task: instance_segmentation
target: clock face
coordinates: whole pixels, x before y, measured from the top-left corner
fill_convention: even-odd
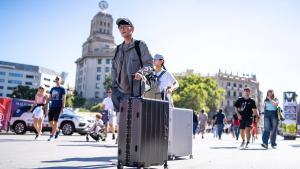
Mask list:
[[[99,5],[100,9],[104,10],[108,8],[108,3],[104,0],[103,0],[99,2]]]

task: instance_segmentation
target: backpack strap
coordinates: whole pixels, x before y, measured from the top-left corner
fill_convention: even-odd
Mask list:
[[[165,75],[166,71],[164,69],[158,77],[157,75],[157,79],[160,79],[163,75],[164,73]]]
[[[140,44],[140,40],[135,40],[134,42],[134,46],[136,51],[139,58],[140,64],[142,69],[143,65],[141,57]]]
[[[121,45],[121,44],[117,46],[116,49],[115,54],[113,60],[115,60],[117,54]]]

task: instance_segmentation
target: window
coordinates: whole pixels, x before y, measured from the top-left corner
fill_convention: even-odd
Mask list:
[[[227,96],[230,97],[230,91],[227,91]]]
[[[104,22],[103,25],[106,26],[106,22]]]
[[[94,51],[94,52],[98,52],[99,50],[99,48],[95,48]]]
[[[233,87],[237,87],[237,84],[235,83],[234,82]]]
[[[110,23],[107,23],[107,26],[110,27]]]
[[[8,80],[8,83],[16,84],[21,85],[22,83],[22,81],[16,80]]]
[[[95,97],[98,98],[99,98],[99,92],[97,90],[95,93]]]
[[[31,82],[25,82],[25,85],[33,85],[33,83]]]
[[[45,81],[49,81],[50,83],[51,80],[47,78],[44,78]]]
[[[10,94],[6,94],[6,97],[12,97],[12,95]]]
[[[0,79],[0,82],[3,82],[4,84],[5,80],[4,79]]]
[[[100,81],[101,79],[101,75],[97,75],[96,78],[96,80]]]
[[[98,59],[98,64],[102,64],[102,59]]]
[[[106,59],[106,64],[110,64],[110,59]]]
[[[34,76],[32,75],[26,75],[26,78],[30,79],[34,79]]]
[[[102,20],[101,22],[100,20],[100,26],[104,25],[103,24]]]
[[[6,72],[0,72],[1,77],[2,76],[5,76],[6,74]]]
[[[0,92],[0,96],[3,96],[2,92],[1,94]]]
[[[101,72],[102,67],[101,69],[101,67],[97,67],[97,72]]]
[[[50,88],[50,87],[51,86],[47,85],[44,84],[45,87]]]
[[[107,74],[110,70],[110,68],[108,67],[107,68],[106,66],[105,71]]]
[[[242,88],[242,84],[239,84],[239,88]]]
[[[239,97],[242,97],[242,92],[240,92],[239,95]]]
[[[236,97],[236,92],[233,92],[233,96]]]
[[[14,77],[23,77],[23,74],[18,73],[14,73],[10,72],[9,75],[9,76]]]
[[[227,86],[230,87],[231,85],[231,83],[229,82],[227,82]]]
[[[13,90],[17,87],[7,87],[7,90]]]
[[[96,83],[96,89],[100,89],[100,83]]]
[[[4,89],[4,87],[2,86],[0,86],[0,89]]]

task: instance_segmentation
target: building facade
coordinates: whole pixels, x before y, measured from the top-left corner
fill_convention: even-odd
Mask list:
[[[56,76],[62,77],[66,77],[67,73],[63,72],[61,74],[53,70],[46,68],[38,66],[22,64],[18,63],[8,62],[4,61],[0,61],[0,96],[9,97],[11,97],[11,95],[14,89],[19,85],[28,86],[32,88],[37,88],[41,85],[44,85],[48,91],[53,87],[55,86],[55,84],[54,80]],[[65,79],[62,80],[65,81]]]
[[[76,71],[76,78],[75,89],[80,96],[87,99],[103,98],[106,92],[103,84],[106,78],[111,75],[112,60],[113,58],[116,45],[115,44],[113,35],[112,37],[113,25],[113,17],[110,15],[100,10],[93,18],[91,22],[90,34],[86,41],[82,46],[82,56],[75,61],[77,66]]]
[[[246,75],[241,76],[237,75],[233,75],[232,73],[221,72],[221,70],[219,70],[219,72],[214,77],[218,83],[220,87],[221,87],[225,90],[225,94],[224,99],[221,104],[221,109],[222,107],[224,111],[227,116],[227,117],[231,118],[233,114],[234,110],[234,104],[236,100],[240,97],[243,97],[243,89],[248,86],[251,90],[251,98],[253,98],[256,102],[259,111],[261,110],[262,106],[262,92],[261,92],[259,87],[259,83],[256,78],[256,75],[250,75],[252,76]]]

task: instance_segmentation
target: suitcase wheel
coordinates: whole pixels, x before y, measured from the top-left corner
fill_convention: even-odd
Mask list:
[[[167,162],[165,162],[164,167],[164,169],[168,169],[168,165]]]
[[[194,158],[193,155],[190,155],[189,158],[192,159]]]

